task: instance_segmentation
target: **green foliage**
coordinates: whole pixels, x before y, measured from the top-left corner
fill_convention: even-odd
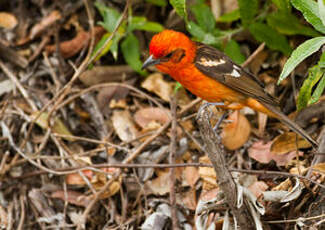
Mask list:
[[[145,0],[148,2],[156,5],[159,6],[163,7],[167,5],[167,0]]]
[[[291,2],[296,9],[300,10],[303,14],[305,19],[317,30],[323,33],[325,33],[325,26],[322,22],[319,12],[319,8],[317,3],[315,1],[311,0],[291,0]]]
[[[288,13],[284,11],[277,11],[267,16],[267,21],[268,25],[269,25],[275,29],[280,33],[286,35],[295,35],[297,34],[309,36],[320,36],[318,35],[320,34],[310,27],[303,25],[297,17],[292,14]]]
[[[245,56],[241,53],[239,44],[234,40],[230,39],[232,40],[229,40],[224,50],[224,51],[234,62],[238,64],[242,64],[245,60]]]
[[[185,22],[188,22],[186,7],[186,0],[170,0],[170,3],[176,11],[178,15],[180,15],[183,19],[184,17]]]
[[[298,110],[300,110],[310,104],[313,103],[317,102],[317,101],[321,95],[324,89],[325,84],[324,71],[319,65],[314,66],[309,69],[309,74],[308,78],[304,81],[303,85],[300,90],[298,98],[297,105]],[[312,91],[313,87],[319,82],[318,87],[317,85],[316,89],[312,95]]]
[[[312,54],[319,50],[322,45],[325,44],[325,37],[317,37],[306,41],[296,48],[292,53],[290,57],[285,64],[279,79],[278,84],[288,76],[292,70],[306,58]]]
[[[193,5],[191,8],[191,10],[195,16],[197,22],[199,27],[203,29],[203,30],[207,32],[211,32],[215,29],[216,21],[212,13],[210,7],[203,3],[198,3],[200,4]]]
[[[224,14],[217,19],[218,22],[232,22],[237,20],[240,19],[240,14],[239,9],[235,9],[237,10],[234,10],[228,13]]]
[[[238,0],[239,9],[240,15],[240,17],[244,26],[247,27],[250,23],[254,21],[255,15],[256,15],[258,10],[259,2],[258,0]]]
[[[282,52],[287,55],[289,55],[290,54],[292,50],[286,37],[275,30],[271,27],[266,24],[260,22],[256,22],[251,24],[248,29],[257,40],[261,42],[265,42],[266,45],[272,49],[281,51]]]
[[[142,75],[146,75],[146,72],[141,70],[142,63],[140,58],[140,54],[139,41],[133,33],[136,30],[140,30],[154,32],[159,32],[163,30],[163,26],[158,23],[149,21],[144,17],[137,16],[133,16],[129,13],[128,19],[122,22],[122,24],[114,35],[113,39],[108,43],[96,60],[107,54],[109,52],[111,52],[115,60],[118,58],[118,51],[119,43],[121,40],[121,50],[124,58],[127,63],[136,71]],[[103,19],[104,20],[98,23],[98,24],[104,27],[108,31],[101,39],[96,45],[94,50],[93,55],[100,49],[101,49],[117,26],[117,24],[121,17],[121,13],[114,9],[106,6],[97,2],[95,4]],[[158,1],[162,4],[166,1]]]

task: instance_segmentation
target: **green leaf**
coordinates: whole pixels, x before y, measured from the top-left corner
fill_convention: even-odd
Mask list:
[[[322,0],[318,0],[319,13],[320,17],[321,20],[324,26],[325,26],[325,8],[324,1]]]
[[[286,78],[294,68],[306,58],[312,54],[319,50],[320,47],[324,44],[325,44],[325,37],[317,37],[306,41],[297,47],[292,53],[290,57],[285,64],[278,81],[278,84]]]
[[[113,32],[121,15],[118,11],[112,8],[110,8],[98,2],[96,2],[95,5],[103,18],[103,22],[99,22],[99,24],[103,26],[107,31],[112,32]]]
[[[125,60],[127,63],[127,64],[131,66],[134,70],[143,75],[145,75],[145,71],[141,71],[142,63],[140,59],[140,48],[138,39],[131,33],[123,40],[123,41],[121,44],[121,50]]]
[[[309,101],[308,100],[308,105],[312,104],[317,102],[323,93],[324,92],[325,84],[325,80],[324,73],[323,71],[322,77],[316,88],[311,97]]]
[[[256,14],[258,10],[258,0],[238,0],[240,16],[243,24],[246,27],[248,27],[249,23],[253,21]]]
[[[302,25],[297,17],[289,13],[287,13],[283,11],[280,11],[269,14],[267,17],[267,24],[274,28],[281,33],[287,35],[295,35],[297,34],[309,36],[319,36],[320,34],[313,29],[307,26]]]
[[[239,44],[234,40],[229,40],[224,50],[224,51],[236,64],[240,64],[244,62],[245,60],[245,56],[241,53]]]
[[[189,22],[188,25],[188,31],[190,32],[193,37],[194,35],[195,40],[199,41],[203,43],[211,45],[216,44],[219,42],[215,35],[210,33],[205,32],[200,26],[193,22]]]
[[[291,7],[290,0],[272,0],[272,2],[276,5],[279,10],[284,12],[289,13],[291,12]]]
[[[174,89],[174,93],[175,93],[180,89],[183,87],[179,82],[176,82]]]
[[[289,55],[291,53],[292,49],[289,44],[287,38],[283,35],[279,33],[271,27],[263,23],[258,22],[254,23],[253,23],[249,26],[249,30],[255,38],[257,40],[261,42],[265,42],[265,43],[269,48],[283,52],[285,55]]]
[[[147,0],[145,1],[161,7],[165,7],[167,4],[167,0]]]
[[[206,4],[202,3],[200,4],[196,4],[191,7],[191,10],[195,16],[195,18],[201,28],[207,32],[211,32],[214,28],[216,23],[215,19],[211,11],[211,10]]]
[[[318,63],[318,64],[320,67],[321,68],[325,68],[325,52],[323,52]]]
[[[134,30],[141,30],[153,32],[160,32],[164,29],[163,26],[158,23],[154,22],[146,21],[148,20],[144,17],[139,17],[135,16],[131,18],[128,28],[129,32],[133,31]]]
[[[309,75],[307,79],[304,82],[299,92],[297,103],[297,107],[298,111],[306,107],[311,98],[311,93],[313,88],[322,76],[323,74],[320,70],[319,66],[315,66],[309,69]]]
[[[311,24],[312,24],[315,29],[323,33],[325,33],[325,24],[324,26],[320,18],[318,6],[316,2],[312,0],[291,0],[291,2],[296,9],[300,10],[303,14],[306,20]]]
[[[224,22],[224,23],[228,22],[232,22],[237,20],[240,19],[240,14],[239,9],[235,9],[237,10],[234,10],[228,13],[224,14],[217,19],[218,22]]]
[[[170,3],[176,11],[177,14],[183,18],[184,18],[185,21],[188,22],[187,16],[186,5],[186,0],[170,0]]]

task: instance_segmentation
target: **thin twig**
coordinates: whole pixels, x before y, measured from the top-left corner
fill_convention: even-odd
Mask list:
[[[177,114],[176,110],[177,106],[177,93],[176,93],[173,98],[172,96],[170,101],[171,107],[171,115],[172,119],[171,130],[171,141],[170,146],[169,161],[170,165],[175,163],[177,142]],[[179,225],[177,215],[176,197],[175,192],[175,184],[176,180],[175,175],[175,168],[170,168],[169,176],[170,178],[170,184],[169,182],[170,191],[169,198],[170,196],[171,213],[172,225],[174,230],[175,230],[179,229]]]

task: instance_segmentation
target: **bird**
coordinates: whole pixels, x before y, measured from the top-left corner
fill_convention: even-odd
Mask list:
[[[222,52],[211,46],[191,40],[188,36],[181,32],[166,29],[152,36],[149,46],[149,52],[150,56],[143,62],[142,69],[155,65],[158,70],[169,75],[193,94],[210,103],[214,103],[224,109],[237,110],[246,106],[254,110],[266,114],[271,117],[276,118],[282,122],[295,132],[303,137],[311,144],[313,148],[317,148],[318,144],[308,133],[297,124],[291,120],[280,110],[278,100],[265,91],[264,85],[259,78],[245,70],[234,62]]]

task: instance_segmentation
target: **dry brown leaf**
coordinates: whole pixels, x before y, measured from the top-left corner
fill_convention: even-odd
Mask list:
[[[295,151],[297,148],[298,146],[298,149],[311,147],[311,144],[307,141],[295,133],[293,132],[286,132],[278,136],[274,139],[272,144],[271,147],[271,152],[274,154],[280,155],[285,154],[289,152]],[[296,137],[297,137],[298,141],[296,144]]]
[[[158,169],[155,171],[157,175],[157,178],[154,179],[146,182],[146,185],[154,194],[159,195],[165,195],[165,194],[170,192],[170,174],[168,169],[160,170],[162,169]]]
[[[67,135],[71,136],[73,135],[65,124],[58,118],[56,118],[53,125],[52,130],[55,133],[62,135]],[[48,124],[48,113],[44,112],[38,117],[37,121],[36,119],[36,124],[40,126],[41,128],[46,129],[49,127]],[[63,137],[63,139],[70,141],[74,141],[75,139],[71,137]],[[33,119],[37,116],[39,112],[35,112],[31,115],[31,119]]]
[[[325,173],[325,163],[320,163],[315,165],[314,164],[313,169],[315,169],[321,172],[321,173]]]
[[[112,121],[113,127],[116,133],[121,140],[127,142],[132,140],[136,138],[138,132],[136,128],[132,118],[129,112],[130,111],[125,110],[121,111],[116,110],[113,112],[112,119],[111,117]]]
[[[79,77],[80,81],[86,85],[86,86],[90,86],[106,82],[123,82],[129,79],[130,79],[131,75],[134,71],[131,67],[126,65],[120,65],[122,66],[115,65],[117,66],[96,66],[89,70],[84,71]]]
[[[171,96],[173,92],[173,83],[168,82],[163,79],[163,75],[160,73],[153,73],[146,78],[144,82],[142,82],[141,87],[142,87],[149,91],[154,93],[164,100],[169,102]]]
[[[296,157],[296,151],[293,151],[289,153],[281,155],[279,155],[271,153],[271,148],[272,142],[264,143],[262,142],[264,141],[258,141],[253,144],[248,150],[249,156],[259,162],[262,163],[266,164],[273,160],[276,162],[277,166],[284,166],[288,164],[292,159]],[[302,152],[298,152],[298,153],[300,157],[303,153]]]
[[[0,27],[7,29],[12,29],[17,26],[18,22],[17,18],[13,14],[5,12],[0,12]]]
[[[198,169],[195,167],[186,167],[183,171],[183,173],[185,180],[187,183],[189,185],[194,188],[196,184],[200,177]]]
[[[56,10],[54,10],[48,15],[42,19],[42,21],[34,26],[33,27],[30,32],[29,37],[30,41],[31,40],[38,36],[45,30],[50,26],[54,24],[56,21],[60,20],[62,16],[60,12]]]
[[[189,210],[195,211],[197,204],[196,190],[194,189],[190,189],[190,190],[183,193],[182,194],[180,198],[182,199],[182,201],[186,208],[191,209]]]
[[[269,186],[263,181],[257,181],[255,182],[248,187],[248,189],[256,196],[254,197],[259,197],[263,192],[267,190]]]
[[[144,108],[139,110],[135,113],[134,118],[135,122],[142,128],[144,129],[146,128],[147,129],[149,124],[153,122],[157,122],[162,125],[166,123],[170,120],[169,110],[161,108],[155,107],[157,108],[150,107],[148,108]]]
[[[87,207],[89,204],[91,200],[88,196],[86,196],[82,193],[74,191],[68,190],[66,196],[64,190],[59,190],[52,193],[51,196],[53,198],[62,199],[60,200],[66,201],[72,204],[79,206]]]
[[[238,149],[246,143],[249,137],[251,131],[251,127],[250,124],[244,115],[240,114],[240,111],[236,111],[229,115],[228,120],[232,121],[231,122],[226,124],[223,128],[221,136],[222,138],[222,142],[227,149],[232,150]]]
[[[91,33],[86,31],[80,30],[77,34],[72,40],[66,41],[60,43],[60,52],[63,58],[68,58],[72,57],[81,51],[85,46],[89,44],[90,34]],[[101,27],[98,26],[94,28],[96,42],[100,39],[105,32],[105,29]],[[47,47],[46,45],[46,50],[48,53],[52,53],[56,51],[56,45],[48,45]]]
[[[95,189],[95,190],[99,191],[107,182],[108,178],[107,174],[100,172],[94,172],[90,170],[81,170],[84,175],[89,181]],[[118,180],[113,181],[110,185],[108,189],[102,194],[100,198],[104,199],[111,196],[115,194],[119,191],[121,185],[122,179],[123,178],[119,177]],[[81,185],[83,186],[87,184],[85,180],[83,178],[79,173],[73,173],[67,175],[65,180],[68,185]],[[118,169],[112,168],[102,168],[101,170],[105,172],[110,174],[114,174],[114,172]]]
[[[8,215],[6,211],[2,206],[1,204],[0,206],[0,224],[1,228],[6,229],[7,229],[8,225]]]
[[[218,187],[217,180],[216,182],[217,178],[214,169],[210,167],[199,167],[199,174],[202,179],[203,183],[203,189],[204,191],[208,191],[217,187]],[[200,163],[211,164],[211,162],[207,156],[204,156],[199,159]]]

